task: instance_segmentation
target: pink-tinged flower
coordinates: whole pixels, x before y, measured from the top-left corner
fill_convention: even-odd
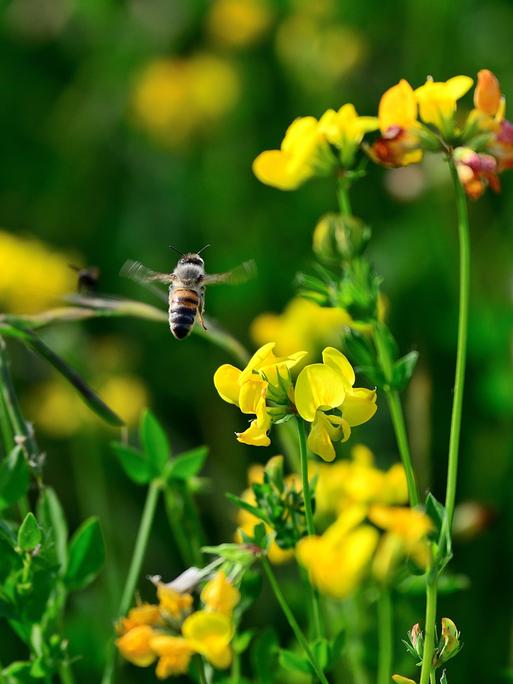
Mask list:
[[[489,185],[497,193],[500,189],[500,182],[497,175],[498,169],[498,163],[494,156],[487,154],[478,153],[469,148],[463,147],[455,148],[454,154],[454,158],[460,181],[464,188],[467,195],[472,199],[478,199]]]

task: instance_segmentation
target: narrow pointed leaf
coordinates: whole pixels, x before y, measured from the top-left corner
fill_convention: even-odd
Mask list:
[[[140,428],[140,437],[145,453],[153,471],[154,476],[160,476],[163,472],[168,462],[171,451],[169,442],[163,429],[152,412],[150,410],[146,410],[143,415]]]
[[[102,567],[105,557],[104,542],[98,518],[89,518],[79,528],[72,537],[69,547],[69,558],[65,581],[69,589],[76,590],[82,589],[93,581]]]
[[[29,512],[24,519],[18,531],[18,545],[22,551],[32,551],[41,541],[42,536],[40,528],[36,519],[33,513]]]
[[[112,445],[114,451],[124,471],[131,480],[137,484],[147,484],[153,478],[153,472],[149,461],[146,454],[128,445],[115,441]]]
[[[187,480],[193,477],[199,473],[203,466],[208,454],[208,447],[202,446],[182,454],[169,463],[166,480]]]
[[[0,510],[8,507],[16,502],[26,493],[29,483],[29,470],[21,447],[18,445],[0,465]]]

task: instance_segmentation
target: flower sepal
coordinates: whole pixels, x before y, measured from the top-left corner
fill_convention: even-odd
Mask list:
[[[336,266],[343,262],[349,261],[362,254],[371,238],[371,228],[355,216],[344,216],[334,213],[328,213],[322,217],[317,224],[313,237],[313,250],[319,260],[329,266]]]

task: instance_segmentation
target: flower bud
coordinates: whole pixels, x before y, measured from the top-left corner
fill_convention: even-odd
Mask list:
[[[415,684],[417,683],[413,680],[409,678],[405,677],[401,675],[396,674],[392,676],[393,681],[397,683],[398,684]]]
[[[267,463],[265,467],[265,471],[271,483],[276,486],[278,490],[282,490],[284,486],[284,477],[283,456],[278,455],[271,458]]]
[[[362,253],[370,238],[371,230],[361,220],[353,216],[343,216],[333,213],[322,216],[315,229],[313,239],[313,249],[319,260],[329,265],[337,264],[341,261],[348,261]]]
[[[493,73],[487,69],[483,69],[478,72],[478,82],[474,94],[474,104],[476,109],[489,116],[495,116],[499,109],[501,102],[501,93],[499,81]]]
[[[436,649],[433,661],[436,667],[441,665],[456,655],[461,649],[461,645],[459,640],[460,634],[454,622],[449,618],[441,618],[441,624],[442,626],[441,635],[437,649]]]
[[[422,660],[423,655],[424,645],[424,636],[419,624],[417,623],[409,630],[408,634],[409,640],[414,650]]]

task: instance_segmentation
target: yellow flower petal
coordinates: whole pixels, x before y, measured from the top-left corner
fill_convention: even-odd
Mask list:
[[[201,593],[201,601],[211,610],[229,617],[232,613],[233,609],[240,601],[240,592],[226,577],[225,573],[221,569],[204,587]]]
[[[450,78],[445,84],[448,93],[454,100],[458,100],[462,97],[469,91],[473,84],[473,79],[467,76],[461,75]]]
[[[300,373],[297,379],[295,389],[295,402],[299,415],[309,422],[313,422],[318,409],[329,409],[337,407],[343,403],[345,395],[344,383],[339,372],[323,364],[312,364],[304,368]]]
[[[241,375],[241,371],[235,367],[229,364],[224,364],[218,368],[214,375],[214,383],[215,387],[222,399],[229,403],[238,405],[239,394],[240,390],[239,380]]]
[[[280,150],[263,151],[253,162],[252,169],[255,176],[263,183],[281,190],[294,190],[300,185],[303,179],[299,175],[293,176],[288,172],[288,166],[289,162],[285,154]]]
[[[229,644],[233,635],[233,628],[231,620],[225,615],[214,612],[198,611],[187,617],[182,626],[182,633],[194,650],[203,655],[218,669],[225,669],[230,665],[232,656]]]
[[[376,391],[363,388],[352,388],[346,392],[346,396],[342,408],[343,417],[348,423],[352,427],[360,425],[366,422],[372,418],[376,412],[377,408],[376,401]]]
[[[347,384],[351,386],[355,383],[355,374],[353,368],[345,355],[333,347],[326,347],[322,354],[324,364],[340,372]]]
[[[318,412],[310,430],[307,440],[307,446],[311,452],[321,457],[324,461],[329,462],[333,461],[335,457],[335,450],[333,445],[333,441],[340,441],[342,434],[341,429],[336,430],[331,424],[327,417],[322,412]]]
[[[252,375],[254,376],[249,376],[240,388],[239,400],[239,404],[241,412],[249,414],[257,414],[257,407],[262,398],[264,398],[264,407],[265,405],[265,395],[267,386],[267,382],[263,381],[258,375]]]
[[[193,652],[191,646],[184,638],[162,634],[152,638],[150,642],[151,647],[155,653],[159,656],[159,661],[156,668],[156,676],[160,679],[165,679],[169,676],[183,674],[187,671]]]
[[[278,359],[274,353],[275,342],[269,342],[258,349],[253,355],[239,377],[239,383],[242,384],[247,378],[249,376],[263,367],[273,365]]]
[[[416,124],[417,116],[417,102],[414,91],[408,81],[402,79],[400,82],[386,91],[381,98],[378,113],[379,128],[383,134],[392,126],[397,126],[406,129]]]
[[[267,425],[259,426],[257,420],[253,420],[250,424],[249,428],[240,433],[236,433],[237,439],[240,442],[248,445],[265,447],[270,445],[271,441],[267,434],[267,433],[270,428],[270,419]]]
[[[155,654],[150,646],[150,642],[155,633],[150,625],[140,625],[131,629],[122,636],[116,641],[116,645],[123,657],[130,662],[140,667],[146,667],[152,664],[156,658]]]

